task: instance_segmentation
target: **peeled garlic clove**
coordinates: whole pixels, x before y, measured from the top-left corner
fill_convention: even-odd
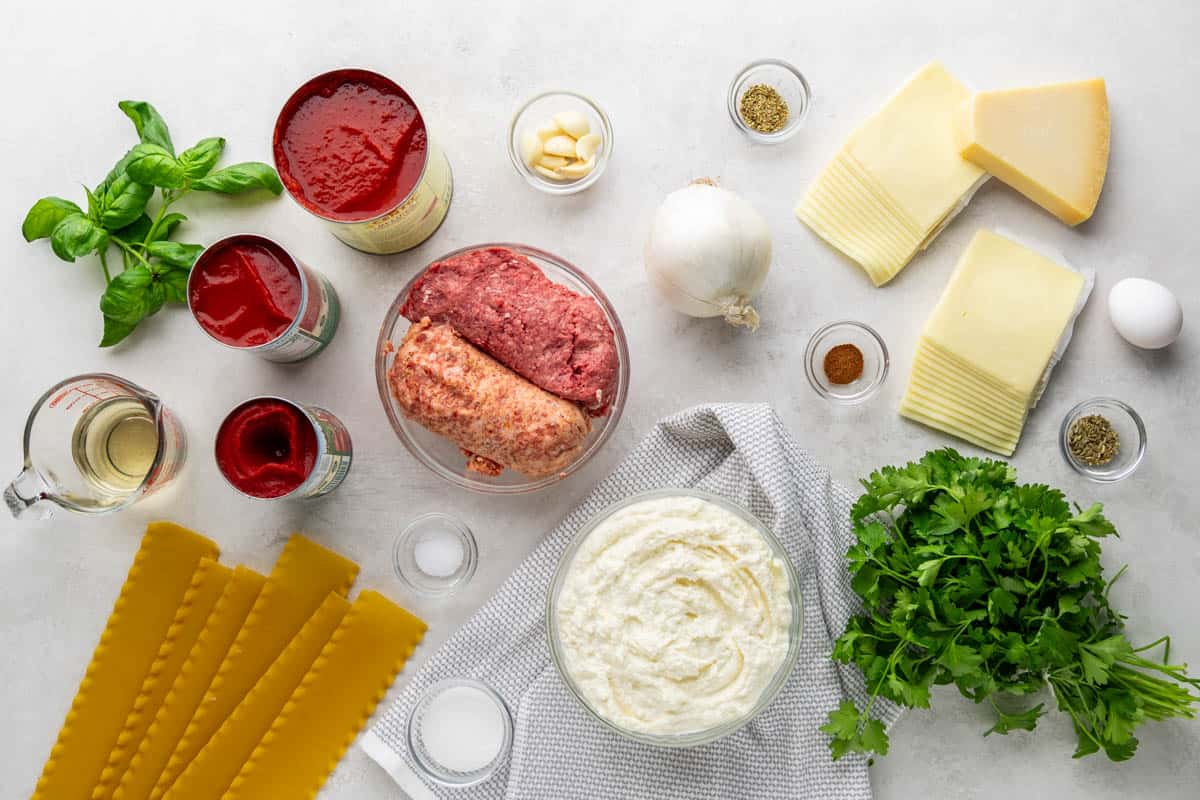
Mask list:
[[[520,147],[520,151],[522,159],[526,165],[532,167],[543,154],[543,145],[542,141],[534,131],[527,131],[521,136]]]
[[[594,156],[600,147],[602,140],[600,135],[595,133],[589,133],[577,139],[575,150],[575,154],[578,158],[586,161]]]
[[[562,132],[558,124],[552,119],[545,121],[536,128],[536,135],[543,141],[552,137]]]
[[[565,111],[554,115],[554,121],[560,129],[576,139],[588,134],[590,130],[590,126],[588,120],[582,113],[575,111]]]
[[[542,176],[553,181],[561,181],[562,179],[560,175],[555,171],[539,165],[534,165],[533,170]]]
[[[572,180],[576,180],[584,177],[592,171],[595,165],[596,159],[594,155],[583,161],[578,160],[559,168],[557,171],[563,177]]]
[[[545,154],[538,159],[537,164],[551,170],[558,169],[565,166],[569,163],[569,159],[561,156],[551,155]]]
[[[574,139],[569,136],[560,134],[552,137],[543,142],[543,151],[548,154],[570,158],[574,158],[576,154],[576,143]]]

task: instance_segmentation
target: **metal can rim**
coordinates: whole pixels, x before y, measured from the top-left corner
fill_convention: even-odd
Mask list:
[[[272,135],[272,162],[290,198],[311,215],[331,224],[354,226],[368,224],[387,217],[405,204],[418,192],[424,181],[430,160],[430,150],[429,143],[432,139],[425,116],[411,95],[397,82],[379,72],[362,68],[348,67],[326,71],[313,76],[301,84],[285,101],[276,120]],[[310,86],[323,79],[343,75],[347,76],[360,75],[383,81],[396,91],[413,106],[425,132],[427,145],[423,157],[421,171],[409,192],[393,206],[375,216],[352,220],[341,219],[323,214],[296,196],[286,181],[282,181],[283,171],[280,167],[277,156],[277,145],[281,138],[281,127],[284,121],[284,114],[302,94],[308,96]]]
[[[288,493],[274,497],[263,497],[246,492],[233,483],[221,468],[217,455],[217,451],[221,430],[232,415],[249,404],[269,400],[281,402],[299,411],[312,427],[318,443],[319,450],[324,451],[328,449],[326,438],[322,429],[307,405],[276,395],[258,395],[244,400],[235,405],[223,418],[214,437],[213,453],[219,472],[227,485],[243,496],[257,501],[270,502],[291,499],[302,499],[310,496],[304,491],[315,473],[319,455],[312,468],[301,483]],[[342,421],[326,409],[322,409],[337,419]]]
[[[279,343],[295,333],[305,315],[310,296],[310,288],[305,266],[288,249],[275,240],[261,234],[244,232],[228,235],[211,244],[202,251],[195,261],[188,277],[187,290],[187,305],[190,314],[200,329],[211,339],[232,350],[251,353],[261,353],[278,347]],[[241,346],[231,344],[217,337],[201,323],[192,304],[192,282],[198,273],[197,267],[212,250],[235,239],[248,239],[263,242],[284,255],[299,277],[301,288],[300,305],[294,318],[285,329],[269,341],[257,345]]]

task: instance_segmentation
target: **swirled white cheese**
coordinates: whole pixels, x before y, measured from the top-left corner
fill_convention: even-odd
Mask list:
[[[788,571],[760,533],[743,518],[712,502],[686,495],[649,499],[620,509],[597,526],[579,548],[568,569],[557,603],[556,617],[565,668],[592,707],[622,729],[653,734],[682,734],[706,730],[742,717],[753,708],[787,656],[792,609]]]

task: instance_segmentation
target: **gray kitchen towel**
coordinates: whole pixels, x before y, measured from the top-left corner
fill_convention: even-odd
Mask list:
[[[818,728],[846,696],[864,704],[866,695],[862,673],[829,660],[832,643],[858,605],[842,556],[853,539],[848,520],[853,499],[812,456],[796,445],[771,408],[762,404],[721,404],[696,407],[662,420],[625,461],[535,549],[498,591],[422,668],[363,738],[362,747],[414,796],[482,800],[565,800],[569,798],[710,800],[795,798],[869,800],[871,793],[866,760],[858,754],[831,761],[827,736]],[[546,595],[561,555],[581,525],[612,503],[639,492],[668,487],[697,487],[740,503],[771,528],[784,545],[799,575],[803,600],[804,631],[798,663],[780,695],[764,713],[736,733],[705,746],[681,750],[667,750],[625,740],[591,717],[565,687],[551,662],[545,632]],[[462,676],[477,678],[497,690],[515,714],[515,735],[510,762],[489,780],[464,790],[417,782],[405,741],[405,724],[422,693],[437,680]],[[889,727],[901,713],[896,705],[880,700],[875,711]]]

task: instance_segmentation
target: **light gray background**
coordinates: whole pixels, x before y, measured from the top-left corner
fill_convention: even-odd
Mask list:
[[[1103,501],[1125,538],[1104,544],[1106,566],[1131,565],[1114,594],[1137,641],[1174,633],[1176,657],[1200,663],[1200,580],[1197,369],[1196,87],[1200,72],[1200,15],[1192,2],[931,3],[799,2],[701,4],[517,3],[468,6],[441,2],[19,3],[8,7],[0,47],[5,83],[0,249],[5,272],[0,436],[15,474],[25,413],[44,389],[64,376],[94,370],[114,372],[159,392],[188,428],[191,457],[175,489],[115,517],[0,525],[0,702],[7,729],[0,750],[0,798],[30,794],[148,520],[168,517],[215,537],[226,561],[268,570],[290,530],[302,530],[363,564],[359,587],[376,587],[431,623],[420,661],[484,600],[541,537],[664,415],[701,401],[771,401],[794,434],[848,484],[881,464],[903,462],[937,446],[971,447],[902,420],[896,412],[917,334],[969,237],[981,226],[997,226],[1098,272],[1097,289],[1013,461],[1024,479],[1060,486],[1081,503]],[[207,243],[234,231],[271,234],[330,276],[346,307],[341,329],[328,351],[304,366],[277,366],[220,347],[205,338],[181,308],[166,309],[115,350],[99,350],[101,275],[94,259],[61,264],[44,243],[25,245],[17,230],[28,205],[46,193],[82,199],[79,182],[94,185],[135,138],[115,103],[124,98],[152,100],[183,147],[210,134],[228,137],[226,160],[269,159],[271,124],[288,93],[313,74],[347,64],[381,70],[411,90],[449,155],[455,174],[454,204],[444,227],[420,249],[390,258],[361,255],[340,244],[288,199],[193,197],[180,204],[194,219],[179,231],[183,240]],[[559,253],[587,270],[608,293],[626,326],[633,357],[632,390],[617,433],[593,464],[564,484],[529,498],[471,495],[440,482],[411,458],[391,433],[377,398],[371,358],[380,319],[399,288],[422,264],[455,247],[497,239],[523,241]],[[1101,75],[1107,79],[1113,118],[1113,150],[1105,192],[1094,220],[1071,230],[994,180],[951,227],[891,285],[879,291],[794,219],[791,207],[844,137],[913,71],[935,57],[975,88],[993,88]],[[1200,780],[1200,724],[1173,722],[1143,728],[1141,753],[1129,764],[1071,760],[1072,732],[1056,714],[1034,735],[982,738],[988,713],[945,691],[930,712],[909,713],[894,729],[891,753],[872,769],[879,798],[1196,797]],[[649,292],[640,256],[649,216],[664,194],[701,175],[716,176],[763,211],[773,232],[776,258],[759,306],[764,323],[757,335],[675,315]],[[226,411],[246,396],[268,392],[326,405],[349,425],[356,445],[353,473],[334,496],[317,504],[263,504],[241,498],[223,484],[210,455],[215,428]],[[554,85],[589,92],[609,111],[616,131],[616,155],[602,181],[579,197],[551,198],[528,188],[509,165],[503,143],[511,112],[524,96]],[[1069,406],[1096,393],[1121,397],[1143,413],[1149,430],[1149,455],[1137,474],[1118,486],[1095,486],[1071,474],[1055,447],[1058,423]],[[411,516],[431,509],[458,513],[476,530],[481,549],[480,569],[470,589],[447,601],[415,598],[390,574],[392,538]],[[818,398],[804,380],[800,355],[811,331],[833,318],[858,318],[878,328],[892,350],[892,374],[880,395],[863,407],[837,410]],[[788,58],[809,77],[816,97],[804,130],[782,147],[754,147],[733,128],[724,107],[728,82],[745,61],[766,56]],[[1188,319],[1182,340],[1166,352],[1140,353],[1120,340],[1106,318],[1106,291],[1131,274],[1155,278],[1178,292]],[[362,800],[399,796],[385,774],[352,748],[321,796]]]

